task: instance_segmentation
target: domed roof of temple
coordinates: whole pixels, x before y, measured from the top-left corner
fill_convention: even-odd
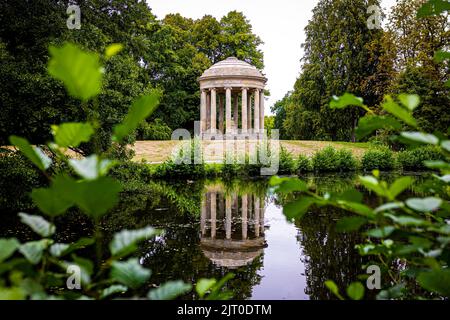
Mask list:
[[[239,60],[235,57],[230,57],[226,59],[215,64],[205,71],[199,79],[200,81],[205,79],[216,78],[238,77],[247,78],[258,78],[262,80],[266,81],[266,79],[258,69],[254,66],[244,61]]]

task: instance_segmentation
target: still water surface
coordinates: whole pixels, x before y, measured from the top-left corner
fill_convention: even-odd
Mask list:
[[[239,180],[233,182],[205,181],[152,182],[149,186],[136,188],[124,194],[118,208],[103,221],[105,253],[108,244],[114,233],[123,229],[136,229],[149,225],[166,230],[164,234],[141,245],[138,253],[141,262],[152,270],[151,282],[157,284],[174,278],[194,283],[201,278],[220,278],[230,272],[236,275],[228,284],[236,299],[334,299],[332,295],[324,286],[323,282],[332,278],[341,289],[357,279],[358,275],[365,274],[363,267],[366,262],[353,247],[362,241],[358,233],[337,233],[334,228],[336,222],[346,213],[331,207],[314,208],[299,221],[288,222],[282,212],[282,204],[290,199],[279,199],[270,193],[266,180],[243,181]],[[58,241],[67,242],[92,233],[92,223],[75,212],[57,221]],[[340,192],[355,186],[356,176],[333,176],[307,177],[308,184],[319,192]],[[0,229],[1,236],[17,236],[24,239],[31,237],[19,223],[3,223]],[[373,197],[365,193],[365,201],[374,207]]]

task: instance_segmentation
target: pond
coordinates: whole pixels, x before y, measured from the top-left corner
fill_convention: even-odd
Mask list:
[[[140,245],[138,254],[141,262],[152,270],[151,282],[156,284],[172,279],[182,279],[188,282],[194,282],[201,278],[221,278],[231,271],[235,276],[228,284],[236,299],[311,299],[316,300],[335,298],[324,286],[323,282],[332,278],[342,289],[365,273],[364,265],[369,261],[359,256],[354,247],[362,241],[359,233],[339,233],[335,231],[335,222],[347,214],[332,207],[314,208],[307,213],[302,220],[294,223],[287,221],[282,211],[282,204],[289,199],[280,199],[271,193],[266,180],[227,181],[204,181],[152,182],[144,187],[135,187],[125,193],[117,209],[103,221],[104,244],[105,249],[114,232],[124,229],[135,229],[149,225],[164,229],[163,234]],[[70,241],[92,233],[91,221],[73,212],[57,221],[59,241]],[[340,192],[355,185],[356,176],[306,176],[307,183],[321,192]],[[2,236],[15,235],[25,239],[32,236],[14,220],[2,224],[0,231]],[[365,193],[366,202],[373,200],[370,194]]]

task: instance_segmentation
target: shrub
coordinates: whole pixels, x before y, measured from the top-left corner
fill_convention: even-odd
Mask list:
[[[363,170],[368,170],[368,171],[376,169],[383,170],[390,170],[394,168],[395,163],[392,151],[388,148],[378,148],[376,149],[368,150],[362,157],[361,165]]]
[[[33,188],[44,185],[45,181],[44,177],[21,153],[11,152],[0,153],[0,207],[5,210],[12,211],[24,210],[30,208],[32,204],[29,194]]]
[[[312,158],[312,166],[315,172],[316,171],[338,171],[339,165],[339,160],[336,151],[333,147],[329,146],[317,152]]]
[[[425,146],[427,147],[422,147],[411,150],[400,151],[397,155],[397,161],[399,165],[404,170],[425,170],[426,168],[423,161],[430,160],[444,160],[443,156],[440,152],[438,147],[432,146]]]
[[[297,172],[300,173],[308,172],[312,171],[312,166],[310,158],[304,155],[299,155],[298,159],[297,160]]]
[[[357,161],[350,150],[344,149],[340,149],[342,150],[337,151],[337,156],[339,160],[339,167],[341,171],[353,171],[357,169],[358,165]]]
[[[322,172],[331,171],[351,171],[357,169],[357,162],[350,150],[341,150],[337,151],[334,147],[328,146],[315,154],[312,159],[312,168],[316,171],[324,171]]]
[[[140,126],[139,131],[138,138],[144,140],[171,140],[172,130],[163,120],[157,118],[152,122],[148,122],[150,123],[145,122]]]
[[[279,169],[278,174],[291,174],[295,172],[296,168],[296,163],[291,153],[286,150],[286,148],[282,147],[281,146],[279,161]]]

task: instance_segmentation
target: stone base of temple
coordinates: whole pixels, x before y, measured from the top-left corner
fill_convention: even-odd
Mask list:
[[[205,132],[200,134],[200,136],[199,136],[201,140],[211,141],[215,141],[224,140],[229,141],[252,140],[261,140],[267,138],[267,132],[264,130],[260,132],[239,132],[229,133],[223,134],[219,132],[215,133]]]

